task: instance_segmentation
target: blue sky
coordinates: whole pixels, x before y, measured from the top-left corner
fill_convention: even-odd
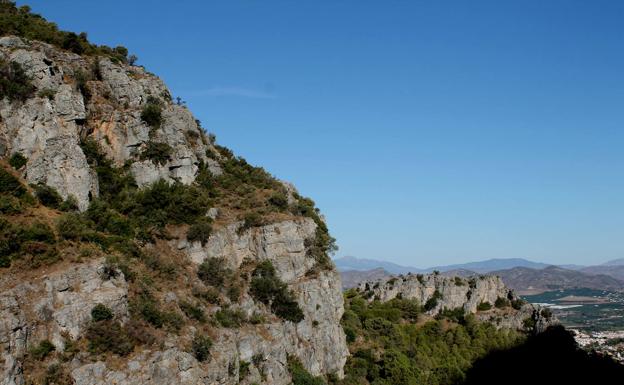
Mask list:
[[[33,0],[25,3],[64,29],[87,32],[94,43],[125,46],[139,57],[139,63],[163,78],[175,96],[181,96],[208,130],[217,134],[218,141],[278,177],[295,183],[303,194],[312,197],[324,213],[341,250],[336,254],[381,259],[420,267],[488,258],[522,257],[553,263],[597,263],[624,255],[624,1],[432,1],[428,2],[328,1],[123,1]]]

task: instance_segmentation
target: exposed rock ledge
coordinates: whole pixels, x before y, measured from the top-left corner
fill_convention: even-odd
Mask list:
[[[461,308],[467,313],[476,314],[477,319],[490,322],[499,327],[519,329],[526,329],[526,325],[530,325],[534,332],[540,332],[544,330],[550,325],[559,322],[548,311],[544,311],[541,307],[526,303],[522,304],[518,310],[508,306],[502,309],[494,308],[496,301],[500,298],[512,301],[519,299],[512,290],[505,286],[500,277],[489,275],[474,276],[469,278],[444,276],[437,274],[415,275],[409,274],[405,276],[399,276],[372,282],[361,282],[357,289],[369,293],[369,300],[377,299],[383,301],[387,301],[397,297],[416,299],[423,305],[435,296],[439,297],[435,304],[426,312],[431,315],[436,315],[446,309],[450,310]],[[492,308],[486,311],[478,311],[478,306],[483,303],[487,303]]]

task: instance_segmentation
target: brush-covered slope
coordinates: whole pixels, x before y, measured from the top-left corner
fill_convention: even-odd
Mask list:
[[[299,196],[295,189],[215,143],[187,108],[174,102],[168,89],[158,77],[135,65],[123,47],[112,48],[90,45],[85,36],[64,32],[27,9],[2,0],[0,6],[0,214],[0,312],[1,384],[47,383],[64,384],[213,384],[290,383],[293,376],[341,376],[348,351],[340,321],[344,309],[339,278],[328,256],[335,246],[312,200]]]

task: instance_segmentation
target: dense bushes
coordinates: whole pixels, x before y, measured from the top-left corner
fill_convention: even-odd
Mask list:
[[[508,307],[511,306],[511,302],[506,298],[502,297],[498,297],[496,300],[494,305],[496,308],[503,309]]]
[[[212,231],[211,220],[208,218],[202,218],[195,223],[189,227],[187,234],[188,241],[193,242],[201,242],[202,245],[205,245]]]
[[[16,100],[23,101],[27,99],[33,95],[35,88],[32,84],[30,79],[20,64],[16,62],[7,62],[0,57],[0,99],[8,98],[11,102]]]
[[[288,289],[286,284],[281,281],[277,275],[275,269],[270,261],[263,261],[257,266],[253,272],[250,289],[250,294],[257,300],[269,306],[274,313],[282,318],[296,323],[301,321],[304,317],[303,313],[293,295]]]
[[[143,160],[149,159],[156,165],[165,165],[170,159],[173,150],[169,144],[161,142],[148,141],[143,151],[141,152],[140,159]]]
[[[247,322],[247,319],[244,312],[242,310],[226,308],[223,308],[215,313],[215,318],[221,326],[228,328],[234,328],[242,326],[243,324]]]
[[[122,356],[130,353],[134,348],[135,342],[119,322],[110,320],[93,321],[86,331],[86,337],[89,342],[89,352],[101,354],[99,353],[111,352]]]
[[[49,22],[39,15],[31,13],[31,10],[29,6],[16,7],[14,2],[4,0],[0,2],[0,36],[11,35],[15,35],[29,39],[42,41],[73,52],[79,54],[100,55],[109,57],[114,61],[119,61],[126,62],[128,59],[128,52],[126,48],[120,46],[115,48],[111,48],[106,46],[98,46],[88,42],[86,33],[76,34],[72,32],[60,31],[55,23]]]
[[[224,258],[220,257],[221,258],[209,258],[199,265],[198,270],[198,277],[205,283],[214,287],[219,288],[223,286],[225,279],[231,275],[231,270],[225,267],[225,262]]]
[[[444,312],[438,319],[423,324],[417,323],[420,308],[416,302],[397,299],[383,303],[379,301],[368,302],[355,290],[345,291],[345,312],[341,321],[350,346],[351,354],[345,367],[345,378],[341,383],[350,385],[367,383],[384,385],[397,384],[415,384],[448,385],[457,383],[463,379],[466,372],[475,360],[494,350],[508,348],[518,343],[522,337],[514,331],[500,330],[489,324],[477,322],[472,314],[464,316],[462,310]]]
[[[0,267],[9,267],[14,260],[27,260],[30,266],[35,267],[45,263],[54,262],[58,257],[58,252],[56,248],[56,238],[51,228],[47,225],[40,222],[36,222],[30,225],[13,224],[1,218],[0,219]]]
[[[150,96],[147,101],[142,110],[141,115],[141,119],[149,126],[154,130],[159,128],[162,123],[162,103],[156,98]]]
[[[480,311],[487,311],[491,309],[492,307],[492,306],[489,302],[485,301],[486,302],[480,302],[477,307],[477,310]]]
[[[167,330],[174,332],[179,331],[182,326],[184,321],[181,315],[174,311],[165,311],[161,310],[159,302],[149,293],[143,290],[131,303],[131,310],[133,315],[141,318],[148,323],[156,328],[166,327]]]

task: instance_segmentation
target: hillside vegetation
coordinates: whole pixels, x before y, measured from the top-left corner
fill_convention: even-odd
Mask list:
[[[439,385],[454,384],[464,380],[466,372],[476,360],[495,350],[508,349],[521,343],[524,339],[523,334],[510,330],[497,330],[493,325],[476,321],[473,315],[464,315],[462,310],[446,311],[434,319],[423,314],[423,307],[417,301],[397,298],[384,303],[379,301],[368,302],[360,293],[354,290],[350,290],[345,293],[345,313],[343,317],[343,324],[352,356],[348,360],[345,371],[346,377],[342,384],[410,385],[423,384]]]

